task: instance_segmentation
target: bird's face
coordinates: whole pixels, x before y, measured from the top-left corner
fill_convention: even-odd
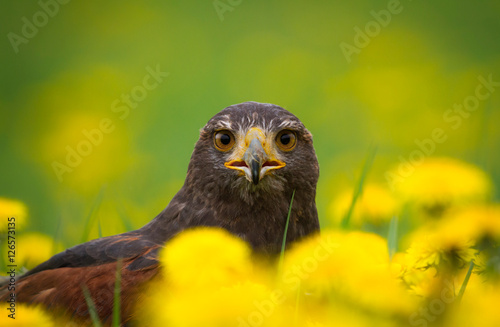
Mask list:
[[[230,169],[236,170],[250,182],[256,185],[267,175],[273,175],[275,170],[280,169],[286,166],[283,156],[278,151],[278,147],[283,151],[292,151],[296,144],[296,132],[291,130],[284,129],[277,134],[269,131],[263,130],[261,127],[253,126],[245,130],[232,130],[224,129],[215,131],[214,136],[214,144],[216,149],[223,152],[231,151],[225,158],[224,166]]]
[[[249,102],[228,107],[212,118],[202,130],[200,138],[193,154],[192,161],[199,161],[201,157],[205,158],[203,167],[196,165],[198,169],[204,169],[205,173],[217,178],[219,185],[225,185],[233,189],[242,189],[251,193],[259,192],[263,190],[273,191],[282,190],[287,186],[293,188],[295,184],[308,183],[315,187],[319,172],[318,164],[312,143],[312,136],[299,119],[284,109],[278,106],[253,102]]]

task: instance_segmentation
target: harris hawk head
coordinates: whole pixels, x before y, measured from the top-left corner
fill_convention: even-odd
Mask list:
[[[210,119],[201,131],[190,161],[184,185],[160,214],[140,229],[117,235],[100,238],[75,246],[55,255],[19,278],[16,285],[17,301],[21,303],[41,304],[52,310],[57,310],[77,319],[90,320],[82,286],[86,287],[97,308],[101,321],[110,323],[113,310],[114,278],[118,266],[121,273],[121,322],[125,323],[133,318],[133,309],[144,283],[156,277],[158,270],[158,252],[166,242],[185,229],[201,226],[210,226],[223,228],[247,241],[257,253],[276,254],[281,250],[287,218],[290,211],[289,223],[285,240],[288,244],[320,230],[315,202],[316,186],[319,174],[319,168],[310,133],[298,118],[286,110],[276,105],[253,102],[246,102],[227,107]],[[0,290],[0,300],[6,300],[10,295],[5,284]]]
[[[210,192],[235,192],[240,196],[240,200],[252,204],[264,197],[279,197],[286,192],[290,196],[292,190],[306,189],[314,195],[319,173],[319,167],[312,141],[312,136],[299,119],[286,110],[276,105],[253,102],[247,102],[229,106],[211,118],[201,131],[190,161],[186,182],[189,186],[198,187]]]

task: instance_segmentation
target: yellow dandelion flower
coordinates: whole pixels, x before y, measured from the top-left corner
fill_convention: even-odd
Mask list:
[[[173,325],[178,326],[232,326],[246,323],[253,325],[255,321],[259,321],[259,325],[272,314],[282,311],[278,308],[282,302],[283,292],[273,290],[270,286],[271,274],[260,265],[252,261],[252,252],[248,244],[223,229],[202,227],[182,232],[167,243],[160,253],[160,262],[162,273],[159,279],[150,286],[147,299],[139,308],[138,315],[151,322],[151,326]],[[194,316],[191,312],[198,312]]]
[[[470,326],[493,327],[500,326],[500,314],[498,309],[498,305],[500,302],[500,285],[498,281],[491,283],[485,283],[477,276],[473,275],[471,278],[459,306],[453,307],[454,311],[450,314],[447,323],[443,326],[450,327],[466,327]]]
[[[412,242],[403,259],[397,257],[402,267],[401,279],[408,285],[412,293],[428,298],[435,295],[443,286],[444,282],[461,276],[464,277],[471,261],[475,264],[473,272],[477,274],[484,272],[488,265],[491,253],[484,246],[478,247],[479,242],[486,236],[491,237],[496,234],[495,215],[499,215],[496,207],[473,207],[457,211],[456,209],[442,219],[429,222],[414,233],[410,238]],[[483,251],[478,251],[481,247]]]
[[[251,259],[251,250],[248,244],[223,229],[203,227],[185,231],[181,233],[169,242],[161,252],[160,259],[166,278],[175,286],[184,288],[217,287],[230,284],[245,276],[250,276],[253,271],[253,265]]]
[[[473,248],[474,244],[471,240],[458,238],[453,235],[445,233],[438,233],[430,234],[420,231],[414,236],[415,240],[407,251],[408,257],[408,265],[417,269],[424,269],[429,267],[448,268],[461,268],[467,265],[478,256],[478,250]]]
[[[139,310],[141,325],[150,326],[236,326],[247,326],[262,325],[269,320],[272,315],[281,315],[282,310],[280,307],[283,301],[283,293],[278,290],[273,290],[262,284],[249,281],[242,281],[227,287],[211,288],[191,288],[166,291],[169,287],[166,283],[159,288],[155,287],[146,301],[145,310]]]
[[[233,326],[249,318],[258,321],[263,320],[260,314],[254,314],[255,318],[252,318],[252,312],[257,311],[254,302],[264,301],[271,293],[262,285],[251,283],[244,284],[237,284],[231,287],[224,287],[214,291],[200,290],[197,292],[188,292],[177,294],[169,299],[164,307],[165,319],[165,324],[160,325],[185,326]],[[198,313],[196,315],[192,314],[193,310]]]
[[[36,306],[28,306],[24,304],[16,303],[15,310],[14,319],[9,316],[13,313],[10,312],[8,307],[0,316],[0,325],[4,327],[31,327],[35,326],[40,327],[51,327],[56,325],[52,317],[44,310],[40,307]]]
[[[480,257],[477,247],[484,239],[497,240],[500,238],[500,206],[475,206],[458,210],[453,210],[441,220],[429,222],[416,231],[410,238],[412,241],[411,245],[407,252],[408,256],[408,266],[418,269],[422,269],[432,266],[436,267],[445,266],[457,268],[467,266],[470,261],[474,260],[477,265],[476,270],[483,268],[487,260],[484,256]]]
[[[426,158],[421,164],[416,167],[396,184],[396,191],[404,200],[415,204],[430,216],[441,216],[446,209],[459,205],[465,205],[473,203],[483,202],[491,196],[492,188],[492,184],[488,175],[475,166],[471,164],[450,158]]]
[[[475,242],[479,242],[484,239],[496,240],[500,239],[500,205],[484,205],[482,206],[475,206],[450,212],[443,220],[440,224],[440,228],[447,231],[447,233],[463,239],[471,240]]]
[[[0,225],[0,233],[4,233],[8,231],[8,226],[14,226],[14,225],[8,225],[8,222],[15,223],[15,228],[15,232],[21,229],[27,224],[28,210],[25,204],[20,201],[11,199],[4,198],[0,197],[0,218],[2,218],[2,221]],[[13,219],[7,220],[10,218],[15,218]]]
[[[17,265],[26,267],[26,268],[30,269],[47,260],[53,255],[62,249],[61,244],[55,244],[54,240],[49,236],[36,232],[31,232],[29,233],[24,233],[19,235],[16,240],[15,259]]]
[[[427,269],[422,269],[408,268],[402,275],[402,279],[405,283],[409,289],[410,293],[424,298],[431,298],[431,297],[439,287],[441,284],[441,279],[437,272],[436,267],[431,267]]]
[[[419,297],[422,301],[421,305],[427,306],[439,300],[443,300],[448,305],[455,301],[465,280],[468,273],[469,267],[464,267],[460,269],[452,271],[447,271],[444,273],[436,267],[430,267],[426,269],[418,269],[410,266],[406,266],[401,276],[402,281],[406,284],[410,293]],[[469,284],[466,289],[468,290],[470,286],[470,281],[475,281],[479,282],[482,278],[476,274],[470,276]]]
[[[305,323],[297,326],[319,327],[334,326],[364,327],[375,326],[392,326],[386,322],[388,322],[388,318],[381,319],[375,315],[365,312],[356,307],[345,305],[345,303],[337,301],[330,301],[325,304],[316,304],[311,308],[307,307],[308,313],[313,312]],[[283,322],[280,326],[287,326]]]
[[[368,183],[363,187],[363,191],[356,204],[351,219],[352,226],[360,227],[364,223],[370,223],[375,225],[379,225],[390,220],[399,210],[399,203],[392,195],[388,189],[380,185],[373,183]],[[329,209],[329,216],[338,226],[350,207],[353,195],[353,189],[348,189],[341,193],[332,202]]]
[[[340,276],[346,273],[346,270],[351,269],[350,265],[359,264],[366,260],[361,267],[355,267],[364,271],[369,266],[387,263],[388,261],[387,248],[385,247],[383,239],[371,234],[355,232],[349,234],[333,231],[325,231],[320,235],[309,238],[297,244],[289,251],[285,253],[282,281],[284,285],[293,291],[306,281],[308,282],[308,287],[321,290],[329,288],[334,283],[338,282]],[[354,239],[358,240],[360,243],[355,243]]]
[[[407,312],[412,306],[405,292],[391,271],[386,240],[374,234],[357,232],[345,233],[327,231],[318,236],[311,238],[300,243],[290,251],[286,253],[281,284],[290,294],[295,294],[299,288],[305,292],[313,294],[319,299],[332,296],[339,297],[345,302],[353,304],[374,312],[380,311],[387,312]]]
[[[440,220],[429,222],[414,234],[413,238],[418,244],[414,245],[413,254],[419,253],[421,262],[418,264],[422,265],[424,260],[433,261],[432,255],[436,260],[435,264],[439,264],[439,259],[444,258],[450,262],[454,261],[459,267],[465,265],[472,259],[475,263],[474,272],[479,273],[483,272],[489,266],[494,267],[489,264],[490,257],[496,256],[494,245],[500,240],[500,206],[496,205],[482,205],[452,210]]]

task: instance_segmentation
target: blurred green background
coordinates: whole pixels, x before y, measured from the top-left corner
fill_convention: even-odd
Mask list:
[[[93,208],[104,236],[142,226],[163,209],[182,184],[199,129],[218,111],[229,105],[251,100],[279,104],[296,114],[313,134],[321,169],[317,200],[323,227],[332,224],[326,217],[333,198],[345,188],[354,187],[370,147],[377,147],[377,154],[368,178],[386,186],[385,173],[417,149],[415,141],[430,138],[435,127],[443,129],[448,139],[437,146],[432,156],[450,156],[476,165],[490,175],[497,190],[500,183],[500,88],[493,92],[455,129],[442,116],[455,105],[475,93],[479,75],[500,82],[500,1],[402,1],[384,26],[375,19],[392,1],[190,1],[104,2],[74,1],[54,6],[55,1],[41,0],[51,4],[53,15],[44,22],[43,9],[39,2],[3,1],[0,6],[1,63],[2,67],[0,98],[0,197],[17,199],[25,203],[29,211],[28,229],[55,236],[69,246],[80,242],[82,233]],[[85,138],[83,131],[97,129],[102,119],[110,119],[115,127],[71,172],[63,173],[61,182],[53,170],[53,162],[65,164],[68,147],[75,149]],[[142,83],[149,66],[170,73],[133,108],[125,119],[112,110],[113,103]],[[340,44],[355,45],[358,32],[371,25],[366,43],[347,59]],[[38,22],[36,36],[25,24]],[[97,222],[88,236],[97,237]]]

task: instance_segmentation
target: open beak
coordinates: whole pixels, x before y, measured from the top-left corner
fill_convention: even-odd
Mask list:
[[[224,163],[227,168],[238,170],[244,173],[247,180],[257,185],[262,178],[270,171],[284,167],[286,164],[282,161],[276,158],[274,150],[266,140],[264,132],[260,128],[252,127],[247,133],[240,147],[240,149],[236,154],[236,158]]]

